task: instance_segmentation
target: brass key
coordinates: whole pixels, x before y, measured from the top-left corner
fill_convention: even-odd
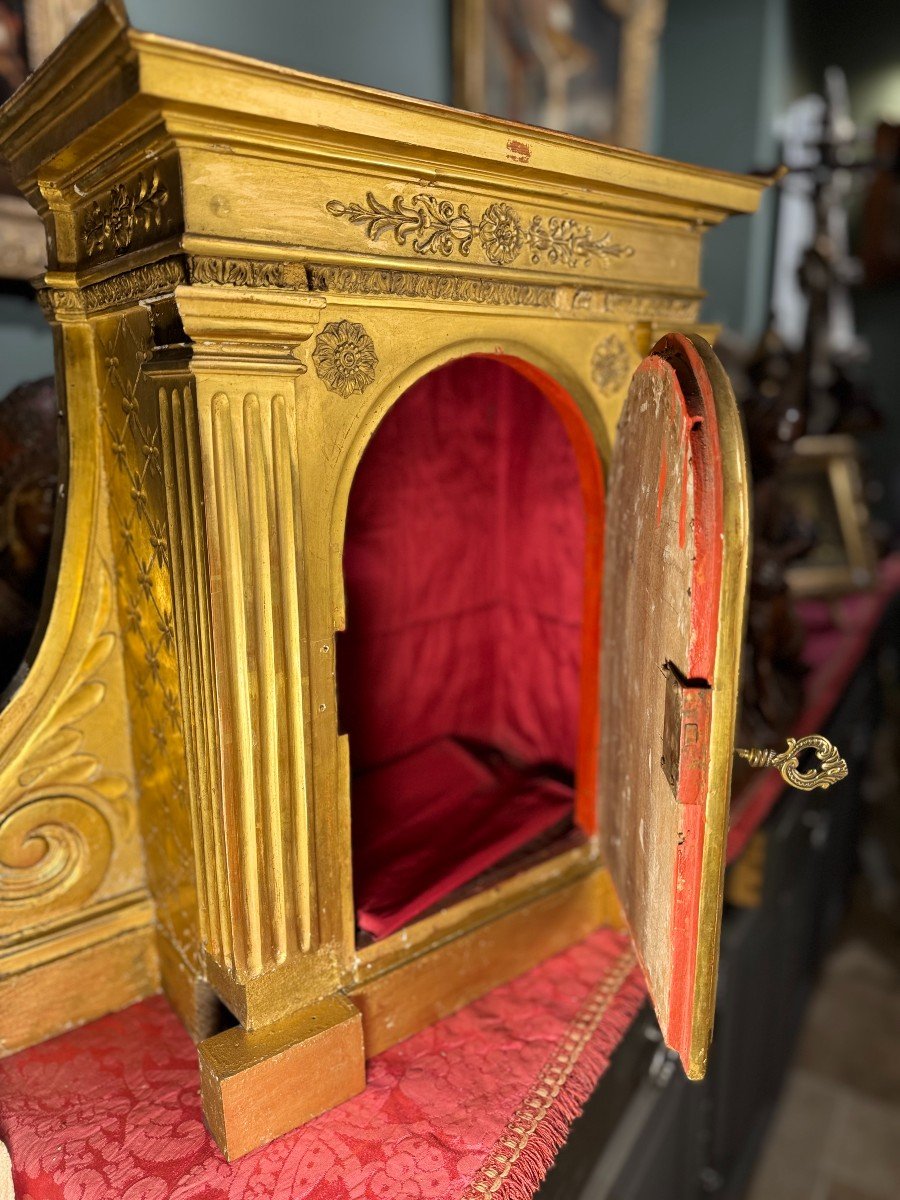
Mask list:
[[[835,746],[823,735],[813,734],[796,739],[788,737],[787,748],[781,752],[769,749],[735,749],[735,753],[746,760],[755,768],[773,767],[779,771],[783,779],[791,786],[800,790],[809,791],[818,788],[828,788],[834,783],[847,777],[849,768]],[[806,749],[814,750],[819,760],[820,768],[802,772],[799,767],[799,754]]]

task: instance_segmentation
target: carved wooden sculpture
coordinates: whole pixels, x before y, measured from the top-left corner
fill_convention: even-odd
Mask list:
[[[55,333],[70,452],[61,563],[45,637],[27,678],[0,717],[0,1037],[7,1052],[162,987],[198,1042],[206,1117],[228,1156],[240,1155],[362,1088],[365,1059],[619,915],[611,876],[647,970],[666,1034],[694,1075],[702,1072],[710,1032],[747,546],[746,474],[732,395],[712,353],[696,331],[700,234],[729,213],[754,210],[764,182],[688,167],[287,71],[134,32],[111,0],[94,10],[2,110],[0,148],[47,228],[49,265],[42,296]],[[567,436],[585,546],[571,740],[575,782],[562,843],[543,821],[543,842],[477,876],[392,934],[362,937],[351,866],[351,836],[364,825],[350,708],[336,686],[336,635],[345,627],[345,521],[358,464],[394,405],[418,381],[467,358],[508,376],[503,410],[514,428],[517,405],[544,404]],[[469,729],[425,747],[525,805],[564,794],[566,773],[513,745],[480,750]],[[460,823],[448,820],[427,838],[452,854]],[[500,400],[491,392],[458,410],[493,418]],[[526,512],[512,473],[506,511]],[[606,567],[602,572],[604,475],[608,474]],[[434,454],[452,441],[453,421],[435,434]],[[529,462],[543,463],[542,444],[528,444]],[[620,452],[612,444],[624,405]]]

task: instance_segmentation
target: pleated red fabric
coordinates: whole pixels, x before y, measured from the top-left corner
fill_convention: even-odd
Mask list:
[[[537,387],[505,362],[475,355],[452,362],[417,381],[389,410],[363,455],[350,494],[344,555],[347,625],[338,647],[340,720],[350,739],[354,776],[352,804],[356,899],[359,925],[377,935],[392,931],[554,825],[572,809],[574,772],[578,745],[582,627],[585,598],[585,503],[575,451],[558,413]],[[520,786],[496,779],[459,739],[491,747],[520,769]]]

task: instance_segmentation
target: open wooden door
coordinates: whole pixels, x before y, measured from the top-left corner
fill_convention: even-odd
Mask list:
[[[667,1044],[678,1052],[690,1078],[703,1077],[711,1032],[718,961],[723,875],[749,543],[748,482],[741,423],[729,381],[708,343],[694,335],[672,334],[663,338],[635,372],[618,427],[608,487],[602,623],[601,739],[599,789],[601,846],[640,957]]]

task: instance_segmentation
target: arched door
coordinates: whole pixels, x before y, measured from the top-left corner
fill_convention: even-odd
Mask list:
[[[730,384],[710,347],[699,337],[674,334],[662,339],[635,372],[617,430],[609,479],[603,605],[599,827],[602,850],[634,939],[667,1043],[678,1051],[690,1076],[703,1076],[712,1025],[749,538],[747,477],[740,421]]]

